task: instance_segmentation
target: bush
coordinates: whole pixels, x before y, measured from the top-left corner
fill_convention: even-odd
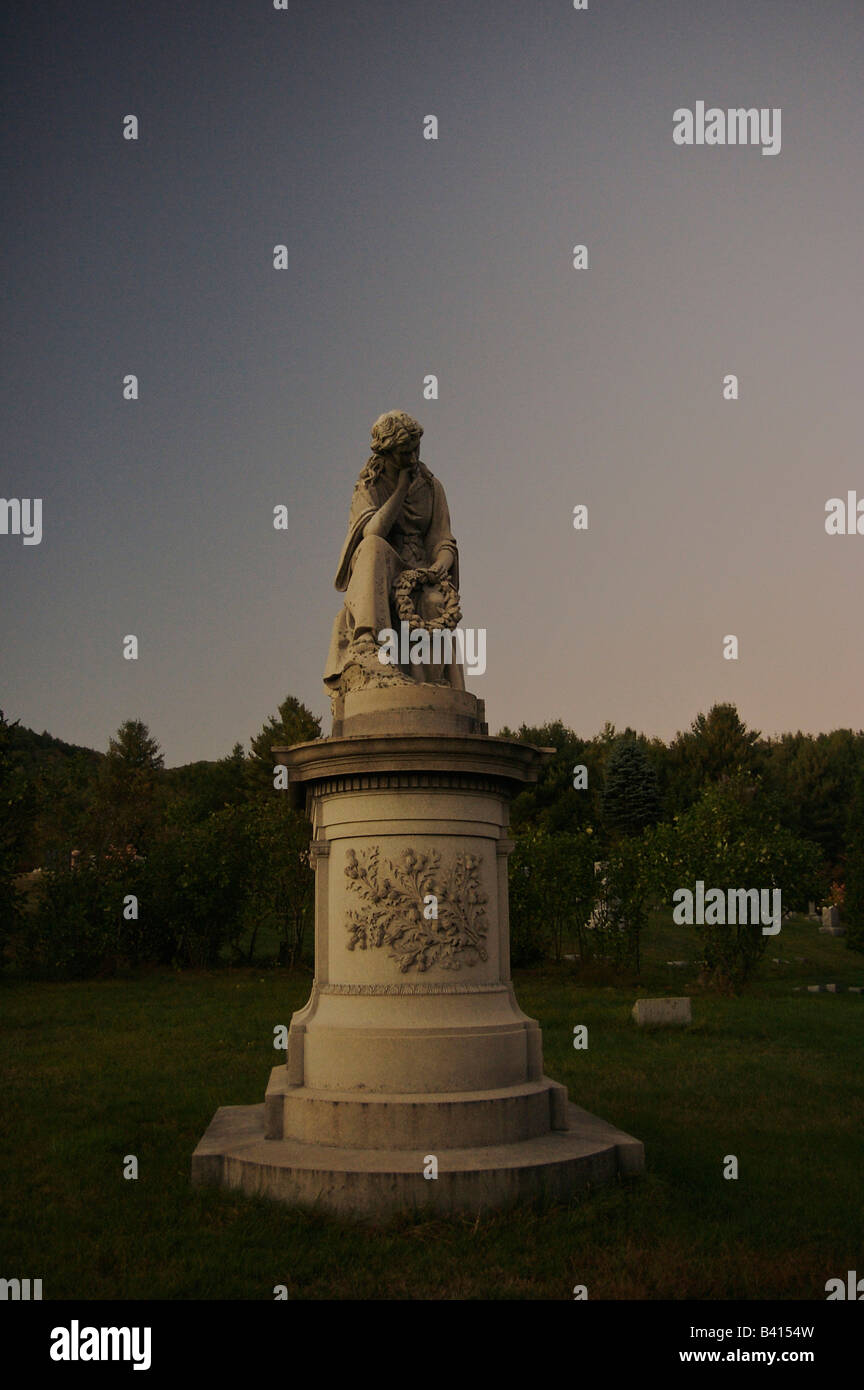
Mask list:
[[[511,962],[515,965],[530,965],[551,954],[560,962],[566,941],[575,935],[583,951],[585,928],[593,907],[595,847],[591,829],[574,834],[530,831],[519,837],[510,859]]]
[[[310,863],[311,825],[304,815],[288,806],[286,797],[270,791],[254,798],[246,808],[245,821],[250,847],[249,892],[246,907],[246,919],[250,935],[248,951],[251,960],[258,931],[262,926],[271,928],[279,940],[278,962],[291,968],[300,960],[311,933],[314,911],[315,878]]]
[[[759,780],[741,771],[706,789],[698,802],[672,823],[658,826],[645,838],[653,886],[668,903],[675,890],[703,881],[706,888],[742,888],[781,889],[783,911],[805,906],[809,898],[820,896],[825,882],[819,846],[798,838],[781,824],[772,801],[766,796]],[[698,925],[704,982],[723,989],[735,989],[749,978],[768,944],[760,923],[731,925]]]
[[[13,766],[10,754],[12,734],[18,723],[10,725],[0,709],[0,970],[5,962],[6,946],[21,921],[21,904],[15,881],[19,869],[18,858],[31,814],[31,808],[21,772]]]
[[[242,807],[232,806],[212,814],[198,824],[175,826],[157,841],[147,862],[145,911],[148,919],[145,930],[148,958],[177,966],[212,966],[218,963],[226,950],[237,959],[244,926],[243,912],[249,888],[250,869],[249,840]]]
[[[851,949],[864,952],[864,768],[857,776],[854,793],[850,809],[846,845],[845,893],[843,907],[847,930],[846,944]]]
[[[127,851],[89,857],[73,869],[46,871],[40,878],[32,914],[26,918],[17,943],[16,962],[25,973],[80,979],[149,963],[197,966],[215,966],[228,950],[238,957],[249,879],[248,837],[241,808],[226,808],[196,825],[168,827],[154,844],[146,859]],[[137,899],[137,918],[130,918],[123,904],[131,894]]]
[[[37,976],[81,978],[137,965],[146,954],[142,921],[124,917],[124,899],[131,894],[141,903],[143,894],[143,862],[127,856],[115,855],[83,862],[78,868],[43,872],[36,891],[33,911],[27,915],[16,943],[16,962],[25,972]]]
[[[598,866],[595,894],[595,909],[590,930],[587,934],[590,941],[590,955],[619,971],[640,969],[640,950],[641,934],[647,920],[651,884],[645,845],[640,837],[622,837],[613,843],[603,864]]]

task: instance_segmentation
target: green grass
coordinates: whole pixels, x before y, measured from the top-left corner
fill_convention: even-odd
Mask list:
[[[864,959],[800,919],[783,926],[748,992],[733,1000],[704,994],[694,984],[696,969],[668,967],[666,960],[694,958],[693,934],[662,917],[646,933],[644,970],[639,986],[582,982],[569,965],[516,973],[518,1001],[543,1025],[547,1073],[569,1086],[571,1098],[646,1142],[647,1176],[557,1207],[530,1206],[468,1218],[402,1218],[371,1228],[220,1191],[191,1188],[189,1158],[218,1105],[260,1102],[275,1054],[271,1031],[308,997],[310,976],[259,967],[74,983],[5,982],[0,989],[4,1035],[3,1196],[0,1223],[0,1276],[42,1278],[44,1298],[272,1299],[274,1284],[286,1284],[291,1298],[571,1298],[574,1283],[586,1284],[590,1298],[824,1298],[825,1281],[861,1266],[864,1228],[864,996],[793,993],[794,985],[864,982]],[[685,992],[693,997],[693,1027],[679,1031],[638,1031],[628,1016],[636,996]],[[573,1026],[588,1025],[588,1051],[573,1051]],[[139,1180],[121,1177],[126,1154],[139,1157]],[[727,1153],[739,1159],[738,1181],[721,1177]],[[790,965],[771,965],[774,955],[793,959]]]

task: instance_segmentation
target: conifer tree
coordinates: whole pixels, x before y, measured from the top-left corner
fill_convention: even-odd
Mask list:
[[[603,811],[606,829],[613,836],[637,836],[647,827],[656,823],[660,815],[660,801],[655,771],[638,741],[629,738],[621,740],[612,750],[606,763]]]

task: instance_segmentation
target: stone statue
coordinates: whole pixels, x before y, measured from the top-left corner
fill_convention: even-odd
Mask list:
[[[510,976],[507,856],[515,845],[509,834],[509,802],[537,777],[554,751],[488,733],[484,702],[460,685],[458,656],[442,671],[401,651],[387,653],[386,629],[416,629],[421,639],[452,637],[458,620],[458,557],[443,489],[419,458],[420,426],[402,411],[383,414],[372,428],[372,455],[356,483],[336,584],[346,601],[336,620],[325,675],[333,700],[333,735],[270,750],[287,775],[287,794],[294,809],[305,808],[313,829],[309,853],[315,876],[315,970],[309,1001],[292,1016],[284,1062],[273,1067],[262,1105],[220,1107],[192,1157],[193,1182],[243,1190],[305,1207],[380,1219],[404,1210],[474,1213],[518,1200],[570,1201],[574,1191],[643,1170],[643,1144],[570,1102],[566,1088],[544,1074],[541,1027],[518,1006]]]
[[[334,584],[346,596],[333,628],[323,683],[333,697],[355,690],[425,682],[465,690],[463,665],[454,659],[422,664],[415,661],[386,662],[379,659],[383,632],[409,630],[454,629],[460,618],[458,594],[458,553],[443,487],[418,456],[422,427],[403,410],[383,413],[372,426],[371,454],[354,487],[347,531]]]

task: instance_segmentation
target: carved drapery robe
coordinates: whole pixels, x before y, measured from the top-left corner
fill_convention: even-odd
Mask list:
[[[356,484],[350,508],[348,530],[336,574],[335,587],[346,594],[344,606],[334,622],[324,678],[326,686],[335,689],[350,658],[354,639],[366,635],[376,641],[380,630],[400,627],[392,607],[392,584],[404,569],[428,568],[448,553],[453,557],[448,576],[458,592],[459,582],[457,545],[450,527],[449,511],[442,485],[422,463],[417,464],[417,474],[406,494],[387,537],[364,537],[364,528],[394,491],[382,471],[377,478],[370,478],[365,470]]]

